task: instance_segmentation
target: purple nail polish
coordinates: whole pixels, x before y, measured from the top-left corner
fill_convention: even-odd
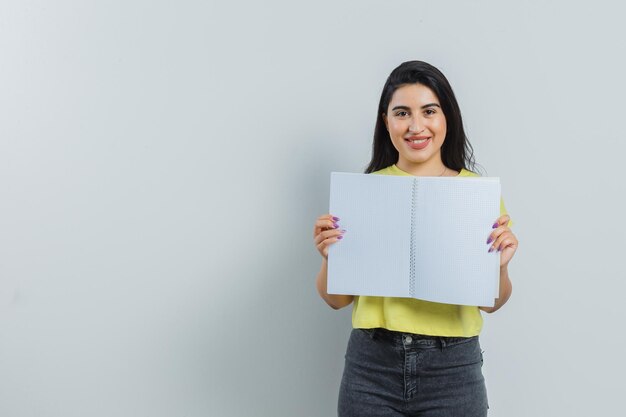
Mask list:
[[[490,254],[492,252],[494,248],[492,246],[488,251]]]
[[[348,230],[343,229],[339,232],[344,233]]]
[[[333,225],[334,228],[338,228],[339,227],[337,223],[334,222]]]
[[[335,221],[341,220],[337,217],[332,216],[334,217],[331,218]]]
[[[493,224],[492,228],[497,228],[498,227],[498,223],[497,222]]]
[[[342,239],[343,237],[344,236],[341,235],[337,236],[337,239]]]
[[[486,243],[488,244],[492,242],[493,241],[493,237],[490,236]]]

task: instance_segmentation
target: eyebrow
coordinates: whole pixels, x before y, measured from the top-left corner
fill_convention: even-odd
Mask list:
[[[441,106],[439,104],[435,103],[431,103],[421,106],[421,109],[424,109],[430,107],[437,107],[441,108]],[[407,106],[401,105],[397,106],[396,106],[391,110],[394,111],[398,109],[409,110],[411,109]]]

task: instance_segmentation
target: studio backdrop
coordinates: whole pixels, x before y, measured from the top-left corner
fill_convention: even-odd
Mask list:
[[[306,1],[86,1],[0,0],[0,417],[189,417],[212,416],[324,417],[334,415],[350,325],[351,306],[334,312],[318,296],[314,281],[322,260],[312,241],[314,219],[328,212],[330,171],[363,172],[369,160],[378,101],[387,75],[404,60],[423,60],[436,66],[449,78],[460,105],[466,130],[483,174],[498,177],[520,246],[508,269],[514,286],[511,301],[486,319],[481,338],[491,417],[615,415],[622,408],[624,363],[624,219],[623,162],[626,149],[623,122],[626,63],[622,44],[624,7],[612,1]]]

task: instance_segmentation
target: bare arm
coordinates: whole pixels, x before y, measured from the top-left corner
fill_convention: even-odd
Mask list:
[[[322,262],[321,268],[317,276],[316,283],[317,288],[318,292],[322,298],[328,305],[334,309],[339,309],[344,307],[352,303],[354,296],[352,295],[345,295],[327,294],[327,271],[328,263],[325,257]]]
[[[322,257],[322,264],[316,280],[316,285],[318,292],[327,304],[334,309],[340,309],[350,304],[355,297],[351,295],[336,295],[327,293],[328,253],[328,247],[342,239],[345,230],[340,230],[338,223],[339,219],[328,214],[319,217],[316,221],[313,234],[316,247]]]
[[[499,295],[496,299],[493,307],[479,307],[483,312],[492,313],[498,310],[507,302],[511,295],[512,291],[512,285],[508,271],[508,264],[517,250],[518,244],[518,240],[507,225],[508,225],[510,218],[507,214],[499,217],[494,225],[495,230],[491,234],[487,243],[493,242],[489,252],[497,249],[500,253]]]
[[[478,307],[483,311],[488,313],[492,313],[496,311],[500,308],[507,302],[511,295],[512,291],[512,284],[508,272],[508,266],[507,265],[500,267],[499,297],[495,301],[494,307]]]

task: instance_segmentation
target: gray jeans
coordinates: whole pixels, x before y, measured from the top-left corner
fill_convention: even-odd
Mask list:
[[[482,372],[482,354],[477,336],[467,338],[459,337],[436,337],[390,331],[385,329],[353,329],[348,344],[345,360],[345,365],[339,393],[338,417],[395,416],[453,417],[486,417],[488,407],[486,389]]]

